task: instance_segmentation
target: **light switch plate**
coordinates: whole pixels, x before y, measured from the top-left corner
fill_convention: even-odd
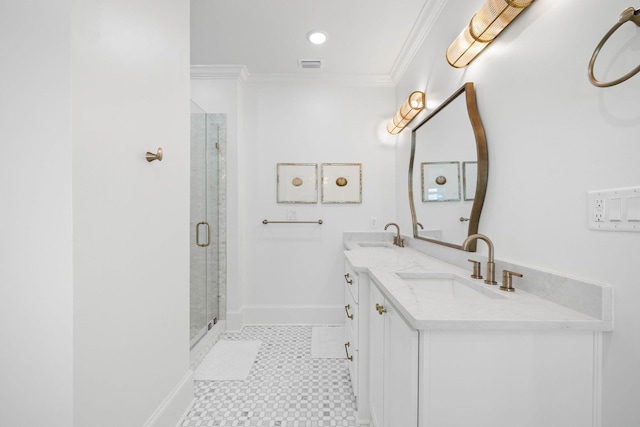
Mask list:
[[[608,231],[640,231],[640,187],[629,187],[624,188],[590,191],[588,193],[588,225],[590,229]]]

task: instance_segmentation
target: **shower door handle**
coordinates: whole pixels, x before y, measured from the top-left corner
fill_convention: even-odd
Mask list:
[[[196,226],[196,244],[201,247],[206,247],[210,245],[210,227],[208,223],[203,221],[204,222],[199,222]],[[200,226],[202,225],[206,225],[206,243],[200,243]]]

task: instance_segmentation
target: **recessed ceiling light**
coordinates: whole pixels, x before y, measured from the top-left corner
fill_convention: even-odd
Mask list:
[[[321,31],[314,31],[316,30],[309,32],[307,35],[308,40],[312,43],[318,45],[323,44],[327,39],[327,34]]]

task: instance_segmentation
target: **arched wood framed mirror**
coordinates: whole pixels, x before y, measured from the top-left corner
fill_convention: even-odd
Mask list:
[[[413,236],[418,239],[455,248],[462,249],[462,243],[467,236],[477,233],[481,213],[486,193],[488,173],[488,160],[486,138],[477,106],[474,84],[468,81],[418,124],[412,131],[412,143],[408,179],[409,198],[413,225]],[[475,240],[469,247],[469,251],[475,251]]]

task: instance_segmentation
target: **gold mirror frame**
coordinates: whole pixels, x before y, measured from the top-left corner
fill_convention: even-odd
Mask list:
[[[414,238],[462,250],[462,242],[458,244],[425,237],[419,235],[417,217],[413,191],[414,162],[416,149],[416,132],[459,96],[465,95],[468,116],[476,142],[477,166],[477,180],[474,200],[469,218],[467,236],[478,233],[479,222],[486,192],[488,177],[488,158],[486,137],[477,106],[474,84],[471,82],[467,82],[440,105],[435,109],[412,130],[411,154],[410,158],[408,179],[409,199],[412,219],[413,233]],[[475,252],[476,248],[475,240],[468,246],[468,251]]]

